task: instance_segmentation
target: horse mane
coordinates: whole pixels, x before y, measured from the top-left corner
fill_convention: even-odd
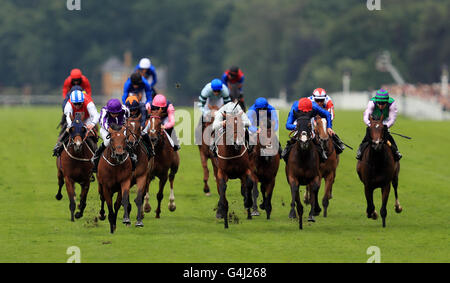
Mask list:
[[[120,131],[122,129],[122,125],[120,125],[116,123],[112,123],[110,126],[111,129],[115,131]]]

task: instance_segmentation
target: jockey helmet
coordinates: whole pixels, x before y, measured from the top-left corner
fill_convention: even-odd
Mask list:
[[[75,90],[71,92],[70,97],[70,101],[73,103],[83,103],[84,101],[84,92],[80,90]]]
[[[135,96],[130,96],[126,99],[126,103],[125,103],[129,110],[131,111],[139,109],[140,104],[139,103],[138,98]]]
[[[152,102],[152,106],[159,107],[166,107],[167,105],[167,100],[164,95],[160,94],[158,94],[153,98]]]
[[[130,78],[132,84],[134,85],[138,85],[142,84],[142,76],[138,73],[133,73]]]
[[[237,66],[232,66],[231,68],[230,66],[229,73],[229,74],[234,75],[238,75],[239,69],[239,67]]]
[[[122,111],[122,106],[121,102],[117,99],[111,99],[107,102],[107,106],[106,107],[108,112],[113,113],[118,113]]]
[[[312,111],[312,101],[308,98],[301,98],[299,101],[298,106],[299,111],[308,112]]]
[[[213,91],[220,91],[222,88],[222,81],[219,79],[213,79],[211,82],[211,87]]]
[[[70,75],[72,79],[81,79],[82,77],[82,73],[80,69],[72,69]]]
[[[268,107],[268,102],[264,97],[260,97],[258,98],[257,98],[255,102],[255,106],[257,109],[266,108]]]
[[[142,58],[139,63],[139,68],[142,69],[149,69],[151,67],[151,63],[150,59],[146,58]]]
[[[385,89],[381,89],[377,91],[375,96],[374,99],[375,102],[388,102],[389,100],[389,95],[388,91],[384,90]]]
[[[326,98],[326,91],[324,89],[320,88],[316,88],[313,92],[313,96],[315,100],[320,100],[318,99],[322,100]]]

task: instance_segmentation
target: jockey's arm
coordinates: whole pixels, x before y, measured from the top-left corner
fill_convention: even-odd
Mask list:
[[[168,116],[168,120],[166,124],[164,124],[164,128],[167,129],[173,128],[175,124],[175,110],[173,105],[171,104],[170,103],[167,110]]]
[[[82,86],[83,88],[90,97],[92,97],[92,94],[91,85],[88,79],[86,78],[88,77],[83,76],[82,79]]]
[[[292,131],[296,129],[296,125],[294,124],[295,120],[294,112],[295,110],[298,106],[298,102],[295,102],[293,106],[292,106],[288,116],[288,118],[286,122],[286,129],[290,131]]]
[[[331,116],[331,120],[334,120],[335,114],[334,109],[334,105],[331,99],[327,102],[326,108],[329,112]]]
[[[247,114],[248,119],[250,120],[251,126],[250,125],[249,130],[252,134],[253,133],[257,132],[258,128],[257,127],[257,118],[255,108],[252,106],[251,106],[248,111]]]
[[[100,116],[93,102],[91,102],[87,105],[87,109],[88,111],[90,116],[87,120],[86,124],[89,130],[90,130],[95,127],[95,125],[99,122]]]
[[[278,124],[279,124],[277,112],[274,108],[269,110],[271,111],[271,121],[273,130],[275,133],[278,129]]]
[[[246,113],[242,111],[241,118],[242,116],[242,121],[244,125],[244,127],[248,127],[247,128],[251,126],[252,124],[249,118]]]
[[[150,85],[151,90],[156,84],[157,82],[157,75],[156,70],[153,65],[152,65],[149,70],[150,72],[150,76],[152,77],[152,81]]]
[[[67,127],[67,129],[71,127],[72,122],[71,115],[73,114],[73,110],[71,104],[72,103],[66,103],[64,110],[64,113],[66,117]]]
[[[129,79],[125,82],[123,90],[122,103],[125,104],[126,102],[126,100],[130,91],[131,84],[131,80]]]
[[[224,85],[222,86],[221,95],[223,99],[225,105],[226,104],[229,102],[231,102],[231,98],[230,96],[228,87],[227,87]]]
[[[63,101],[65,99],[67,94],[71,87],[71,80],[69,76],[64,82],[62,92]]]
[[[373,101],[369,101],[366,109],[363,114],[363,119],[365,124],[369,127],[370,125],[370,115],[373,113],[375,105]]]
[[[214,131],[216,132],[220,129],[222,128],[223,124],[223,112],[219,110],[220,111],[216,111],[215,116],[214,123],[213,121],[213,126],[212,126]]]
[[[394,124],[396,120],[398,110],[397,108],[397,104],[395,100],[390,106],[389,109],[389,118],[382,122],[389,128],[394,125]]]
[[[146,103],[151,103],[152,101],[152,88],[148,82],[149,81],[146,81],[143,77],[144,85],[144,89],[146,96]]]

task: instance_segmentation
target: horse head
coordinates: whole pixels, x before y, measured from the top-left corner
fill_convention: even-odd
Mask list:
[[[314,120],[314,130],[315,136],[322,148],[326,149],[327,147],[327,143],[329,139],[329,136],[327,132],[326,131],[327,123],[326,119],[321,118],[320,116],[316,116]]]
[[[126,126],[126,142],[132,147],[136,147],[137,143],[138,144],[141,137],[141,125],[140,118],[141,120],[141,115],[140,113],[138,117],[131,117],[127,119]]]
[[[84,139],[86,135],[87,131],[87,129],[81,119],[81,114],[77,112],[74,119],[71,115],[72,120],[72,124],[70,128],[69,127],[70,140],[70,144],[74,144],[74,149],[76,153],[80,153]]]
[[[369,118],[370,122],[370,128],[369,126],[371,141],[371,147],[377,151],[381,150],[382,146],[385,143],[384,134],[383,114],[382,113],[381,117],[373,115]]]
[[[127,159],[126,150],[126,127],[115,124],[112,124],[108,130],[110,139],[110,144],[112,151],[111,157],[115,159],[116,159],[117,162],[122,162],[126,157]]]
[[[161,136],[162,134],[162,121],[161,117],[162,113],[162,110],[155,110],[153,111],[152,111],[149,119],[148,136],[149,134],[150,141],[153,147],[155,147],[162,138]]]
[[[295,137],[296,141],[300,143],[300,149],[304,151],[309,149],[310,147],[310,142],[312,139],[312,133],[311,118],[307,115],[300,115],[296,120],[296,124]]]

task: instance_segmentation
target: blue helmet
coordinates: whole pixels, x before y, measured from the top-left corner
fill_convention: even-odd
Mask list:
[[[265,97],[260,97],[256,99],[255,103],[255,107],[258,109],[263,108],[267,108],[268,106],[268,102]]]
[[[75,90],[71,92],[70,97],[70,101],[73,103],[80,103],[84,102],[84,95],[83,91],[79,90]]]
[[[220,91],[222,88],[222,82],[221,80],[216,78],[211,81],[211,87],[213,90],[214,91]]]

